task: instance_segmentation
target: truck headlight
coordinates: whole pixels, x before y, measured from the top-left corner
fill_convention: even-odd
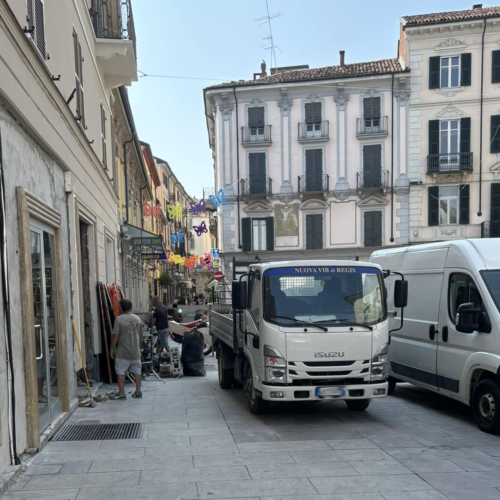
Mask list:
[[[284,384],[287,382],[286,369],[286,361],[280,352],[275,348],[271,346],[266,345],[264,346],[265,366],[265,378],[267,382],[276,383],[280,383]]]
[[[383,380],[387,379],[388,375],[388,345],[384,343],[378,350],[372,359],[371,368],[371,381]]]

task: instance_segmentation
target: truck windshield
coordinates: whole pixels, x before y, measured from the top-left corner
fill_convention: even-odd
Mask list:
[[[386,309],[383,291],[383,280],[381,271],[376,268],[356,266],[351,267],[341,266],[316,266],[312,267],[289,267],[268,269],[264,273],[264,313],[266,321],[283,326],[303,325],[303,321],[320,324],[324,326],[344,326],[354,323],[361,325],[372,325],[386,319]]]
[[[497,308],[500,312],[500,270],[492,270],[490,271],[481,271],[481,274],[485,282],[489,292],[494,301]]]

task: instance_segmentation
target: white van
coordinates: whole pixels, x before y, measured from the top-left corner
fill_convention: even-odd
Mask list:
[[[404,326],[391,334],[389,350],[390,372],[390,389],[394,390],[396,381],[406,381],[458,400],[472,407],[474,417],[481,430],[491,433],[500,433],[500,240],[490,239],[471,239],[420,245],[374,252],[370,260],[385,269],[403,274],[408,283],[408,303],[404,311]],[[392,305],[394,279],[391,275],[385,282],[388,289],[388,310],[391,317],[391,328],[397,328],[401,320],[400,315]]]

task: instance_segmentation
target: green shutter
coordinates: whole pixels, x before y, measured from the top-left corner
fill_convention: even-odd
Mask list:
[[[321,123],[322,119],[322,103],[320,102],[315,102],[314,105],[314,123]]]
[[[490,153],[500,153],[500,115],[491,115],[491,125],[490,148]]]
[[[429,155],[439,154],[439,120],[429,120]]]
[[[460,191],[459,195],[460,205],[460,209],[459,224],[469,224],[469,216],[470,194],[470,187],[467,183],[466,185],[460,185]]]
[[[492,83],[500,83],[500,50],[495,50],[497,51],[492,51]]]
[[[500,222],[500,183],[492,183],[491,186],[490,214],[490,222]]]
[[[274,217],[267,217],[266,220],[266,236],[267,250],[269,251],[273,251],[274,249]]]
[[[439,187],[435,186],[428,187],[428,226],[434,226],[439,225]]]
[[[378,211],[371,211],[367,212],[364,212],[364,247],[378,247],[382,246],[382,212]]]
[[[313,217],[313,227],[314,249],[323,249],[323,216],[320,214],[314,214]]]
[[[434,57],[429,57],[429,89],[436,89],[440,87],[440,56]]]
[[[461,80],[460,82],[462,86],[471,86],[471,53],[465,53],[461,55]]]
[[[313,103],[306,103],[305,106],[305,122],[309,124],[314,122],[314,114]]]
[[[248,110],[248,126],[252,128],[258,127],[257,126],[257,111],[255,110],[259,109],[254,107],[249,107]]]
[[[314,238],[313,215],[306,215],[306,249],[314,249]]]
[[[245,251],[251,251],[252,247],[251,222],[251,218],[247,217],[246,218],[242,218],[241,225],[242,223],[242,246],[243,246],[242,250]]]
[[[460,153],[470,153],[471,119],[470,117],[460,119]],[[464,154],[466,155],[460,155],[460,166],[462,170],[468,170],[472,168],[471,162],[470,155]]]

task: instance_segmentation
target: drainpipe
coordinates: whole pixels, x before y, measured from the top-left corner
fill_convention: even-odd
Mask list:
[[[480,134],[479,157],[479,210],[477,214],[480,218],[482,215],[482,160],[483,138],[483,94],[484,72],[484,42],[486,27],[486,19],[484,19],[484,23],[482,36],[481,55],[481,91],[480,98]]]
[[[144,213],[143,200],[142,193],[143,189],[147,189],[147,185],[141,188],[140,189],[140,194],[141,212],[141,229],[145,230],[144,229]]]
[[[241,237],[241,231],[240,208],[240,176],[239,153],[239,123],[238,102],[235,87],[233,87],[233,91],[235,99],[236,105],[236,135],[237,143],[236,147],[237,161],[237,205],[238,227],[238,248],[242,250]]]
[[[124,155],[124,170],[125,192],[125,202],[126,208],[125,223],[128,223],[129,219],[128,214],[129,209],[128,198],[128,184],[127,163],[127,145],[133,142],[134,140],[132,135],[132,138],[129,140],[123,143]]]
[[[391,97],[391,234],[390,243],[394,242],[394,73],[392,74]]]

